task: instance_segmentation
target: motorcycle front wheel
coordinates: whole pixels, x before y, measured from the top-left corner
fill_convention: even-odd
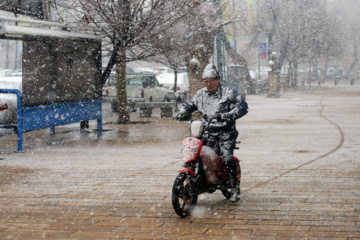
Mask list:
[[[193,211],[197,203],[198,195],[193,193],[191,197],[190,195],[190,191],[191,185],[190,181],[187,181],[188,177],[185,173],[180,173],[175,180],[174,183],[172,191],[172,204],[176,214],[183,218],[184,218],[190,215]]]

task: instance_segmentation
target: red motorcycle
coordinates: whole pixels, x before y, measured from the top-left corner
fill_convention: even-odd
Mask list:
[[[176,214],[183,218],[191,215],[197,203],[199,194],[206,193],[213,193],[217,190],[221,191],[226,198],[231,198],[231,187],[229,177],[223,164],[220,155],[211,148],[207,146],[203,145],[209,137],[208,129],[212,121],[216,119],[215,117],[209,119],[208,123],[204,125],[201,121],[192,121],[190,129],[190,137],[185,138],[182,143],[181,157],[184,162],[183,168],[180,171],[174,182],[172,190],[172,204]],[[239,159],[234,156],[234,159],[237,163],[238,178],[237,180],[240,185],[241,177],[241,171]],[[234,149],[237,149],[234,145]]]

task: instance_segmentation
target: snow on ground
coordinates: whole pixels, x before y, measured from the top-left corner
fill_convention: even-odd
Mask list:
[[[218,192],[201,196],[193,220],[200,225],[191,228],[195,231],[205,228],[208,234],[228,235],[229,231],[255,237],[268,236],[273,233],[278,236],[296,230],[297,236],[304,237],[325,236],[324,231],[330,231],[329,236],[349,237],[360,231],[356,223],[358,219],[360,167],[359,159],[360,143],[360,84],[351,86],[345,82],[337,86],[329,83],[321,87],[289,89],[279,98],[249,95],[247,99],[250,108],[248,115],[236,121],[239,132],[240,150],[234,151],[241,161],[242,173],[242,195],[239,203],[231,204]],[[47,212],[37,223],[58,227],[60,218],[75,218],[86,211],[88,219],[99,220],[119,227],[123,221],[130,220],[132,228],[127,230],[139,234],[139,230],[153,232],[153,228],[143,225],[143,221],[160,222],[157,231],[165,234],[167,228],[172,229],[180,223],[171,206],[171,187],[181,165],[180,154],[182,139],[188,135],[188,122],[179,123],[171,119],[161,119],[156,113],[153,118],[140,118],[133,113],[132,121],[151,121],[145,124],[117,125],[111,123],[116,117],[104,121],[104,135],[98,139],[95,132],[81,133],[75,128],[59,128],[51,139],[48,135],[48,130],[24,133],[25,153],[2,152],[0,156],[0,204],[4,221],[11,222],[12,228],[4,231],[11,237],[21,225],[12,221],[13,215],[26,216],[31,212]],[[16,136],[7,136],[0,139],[1,149],[16,149]],[[75,236],[83,234],[80,223],[75,224]],[[222,229],[216,228],[216,218],[222,223]],[[109,231],[104,228],[102,234]],[[191,223],[187,220],[181,224]],[[35,231],[43,232],[41,228]]]

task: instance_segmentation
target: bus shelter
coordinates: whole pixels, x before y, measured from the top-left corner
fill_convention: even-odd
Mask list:
[[[97,120],[97,129],[98,135],[102,133],[102,110],[101,105],[102,101],[101,64],[101,38],[93,34],[77,32],[72,32],[67,29],[53,29],[49,27],[45,28],[23,27],[12,25],[5,25],[9,19],[1,19],[5,24],[0,26],[0,39],[23,40],[22,65],[22,92],[15,89],[0,89],[1,93],[17,94],[17,121],[18,151],[23,151],[23,132],[49,127],[52,135],[55,126],[92,120]],[[30,22],[44,22],[34,20]]]

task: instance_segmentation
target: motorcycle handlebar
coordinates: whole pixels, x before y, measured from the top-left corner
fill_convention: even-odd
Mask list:
[[[206,129],[209,128],[211,123],[214,119],[219,120],[221,117],[219,113],[217,113],[213,116],[210,116],[208,119],[206,126],[205,130]]]

